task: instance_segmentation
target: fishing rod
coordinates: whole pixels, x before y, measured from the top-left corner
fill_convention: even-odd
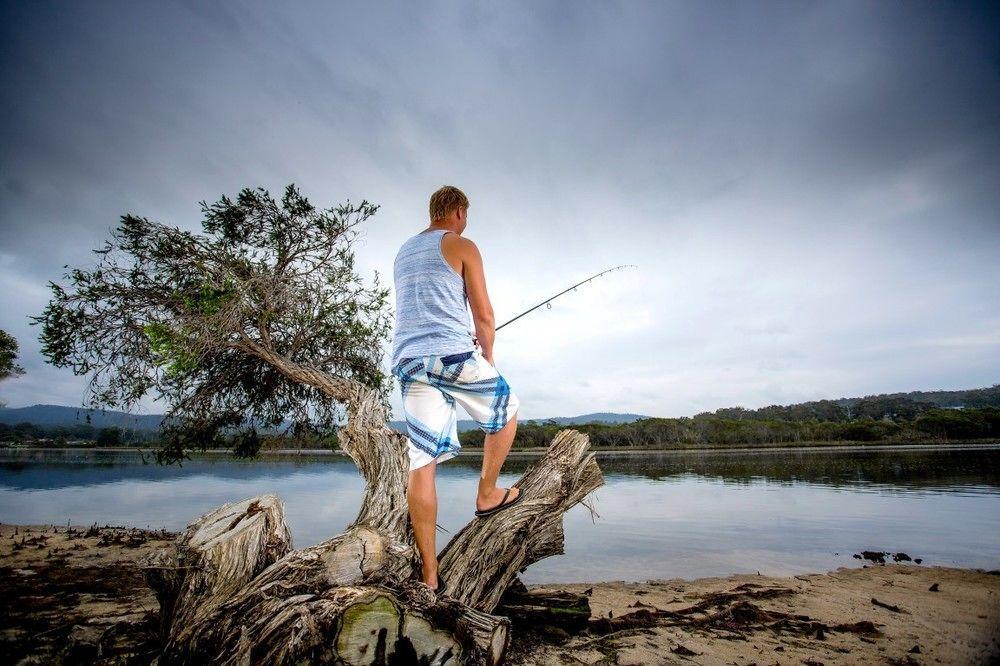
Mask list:
[[[585,279],[541,302],[511,319],[496,327],[495,332],[546,304],[551,307],[550,302],[564,294],[605,274],[621,269],[630,267],[637,268],[636,265],[625,264],[613,267],[600,272]]]

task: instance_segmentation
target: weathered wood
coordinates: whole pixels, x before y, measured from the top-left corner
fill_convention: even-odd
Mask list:
[[[170,643],[203,612],[217,606],[241,589],[259,573],[291,549],[291,536],[286,527],[281,500],[273,495],[264,495],[235,503],[226,504],[204,515],[188,527],[171,548],[157,551],[144,562],[144,573],[147,581],[156,593],[161,605],[161,634],[166,644]]]
[[[538,631],[543,631],[548,627],[556,627],[572,634],[586,628],[592,614],[588,596],[564,591],[550,591],[528,590],[518,578],[506,591],[495,611],[497,615],[509,617],[515,629],[528,628]]]
[[[386,427],[384,407],[376,394],[353,381],[332,377],[272,354],[266,359],[291,377],[316,386],[348,405],[348,422],[340,433],[340,444],[357,465],[367,484],[358,516],[343,533],[309,548],[293,551],[279,498],[268,495],[221,507],[194,522],[172,548],[146,560],[145,573],[160,602],[164,642],[161,664],[206,663],[244,664],[501,663],[509,642],[509,619],[489,614],[517,573],[538,559],[563,552],[562,514],[604,482],[584,434],[561,430],[546,453],[516,484],[526,496],[520,503],[493,516],[474,520],[454,537],[442,553],[441,566],[449,585],[449,595],[439,596],[413,579],[420,566],[408,519],[406,489],[408,466],[405,437]]]
[[[455,535],[439,556],[440,567],[446,580],[453,586],[453,596],[468,605],[486,612],[492,611],[517,575],[531,564],[546,557],[563,553],[564,539],[562,514],[584,499],[588,493],[604,484],[602,474],[589,447],[589,437],[577,431],[563,429],[554,438],[546,453],[529,468],[516,485],[524,496],[516,505],[484,518],[476,518]]]
[[[172,548],[160,552],[144,562],[147,579],[161,600],[165,639],[160,661],[165,664],[214,663],[330,663],[368,664],[376,653],[406,663],[500,663],[509,641],[509,620],[477,611],[452,599],[435,595],[429,588],[413,580],[401,581],[391,575],[401,556],[387,550],[383,534],[363,526],[352,527],[337,537],[303,550],[292,551],[252,576],[250,562],[259,564],[274,556],[276,539],[252,538],[255,528],[268,527],[261,534],[285,535],[280,502],[271,495],[217,508],[191,525]],[[279,520],[279,529],[269,529]]]

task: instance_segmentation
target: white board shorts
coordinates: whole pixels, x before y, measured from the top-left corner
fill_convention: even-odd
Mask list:
[[[403,406],[407,424],[410,471],[435,461],[442,462],[456,456],[461,447],[458,439],[456,402],[460,404],[484,432],[493,433],[503,428],[516,414],[520,402],[505,379],[477,348],[472,351],[442,356],[434,355],[400,359],[391,372],[400,381]]]

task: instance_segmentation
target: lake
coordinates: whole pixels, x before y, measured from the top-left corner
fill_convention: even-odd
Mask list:
[[[1000,569],[1000,445],[983,447],[757,450],[598,455],[607,483],[590,497],[596,514],[579,505],[565,516],[566,554],[536,563],[522,577],[528,582],[565,582],[713,576],[741,572],[786,575],[860,565],[852,555],[866,549],[904,552],[926,564]],[[254,462],[236,461],[220,454],[203,454],[179,468],[144,464],[136,452],[109,452],[0,450],[0,521],[8,523],[117,524],[176,530],[218,505],[269,491],[282,497],[296,548],[311,545],[339,532],[355,516],[363,484],[351,461],[339,456],[287,456]],[[480,458],[465,452],[439,468],[440,525],[453,534],[472,516]],[[531,460],[509,459],[501,483],[511,484]],[[439,548],[451,536],[439,533]]]

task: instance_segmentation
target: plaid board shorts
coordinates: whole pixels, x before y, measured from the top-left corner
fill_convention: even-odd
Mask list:
[[[486,433],[498,432],[514,417],[520,402],[502,375],[476,350],[443,356],[435,355],[401,359],[393,369],[393,374],[400,382],[408,433],[408,449],[411,471],[434,461],[442,462],[455,456],[461,448],[458,437],[456,403],[460,404]]]

